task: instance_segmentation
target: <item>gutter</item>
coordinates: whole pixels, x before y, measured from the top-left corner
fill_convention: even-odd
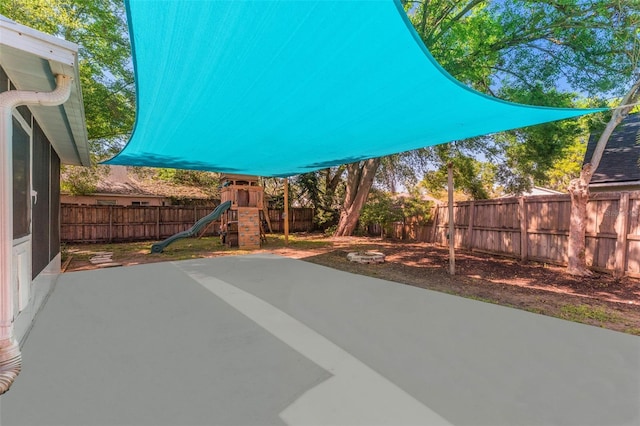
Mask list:
[[[622,181],[606,182],[594,183],[590,183],[589,186],[595,188],[617,187],[626,186],[631,186],[640,185],[640,180],[636,180],[632,181]]]
[[[20,348],[14,336],[13,323],[14,316],[13,305],[14,295],[12,289],[13,213],[13,189],[12,144],[13,133],[12,118],[12,111],[15,106],[26,105],[57,106],[67,101],[70,95],[72,77],[59,74],[56,78],[57,88],[51,92],[40,92],[16,90],[12,90],[0,93],[0,168],[2,175],[0,181],[0,395],[7,392],[21,370],[22,362]]]

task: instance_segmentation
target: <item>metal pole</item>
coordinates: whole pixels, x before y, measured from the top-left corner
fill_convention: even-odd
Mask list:
[[[449,271],[450,275],[455,275],[455,251],[454,247],[455,241],[454,212],[453,207],[453,193],[454,189],[453,182],[453,164],[449,162],[448,167],[448,205],[449,227],[448,235],[449,245]]]

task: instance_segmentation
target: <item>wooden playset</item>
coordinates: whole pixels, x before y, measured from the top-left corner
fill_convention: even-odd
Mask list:
[[[265,239],[265,226],[271,231],[268,212],[264,200],[264,192],[262,187],[258,185],[258,176],[227,174],[220,177],[223,182],[220,195],[222,203],[230,200],[231,206],[221,217],[221,233],[222,241],[230,247],[237,247],[243,249],[259,248]]]

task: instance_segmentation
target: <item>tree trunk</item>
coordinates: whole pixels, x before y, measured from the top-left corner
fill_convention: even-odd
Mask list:
[[[373,183],[374,178],[380,162],[380,158],[375,158],[359,162],[347,164],[347,178],[346,193],[344,202],[335,236],[348,236],[352,235],[356,227],[361,212]]]
[[[587,206],[589,199],[589,181],[592,173],[590,164],[586,164],[581,172],[580,177],[572,180],[568,188],[571,198],[571,205],[570,228],[568,246],[568,267],[567,272],[572,275],[583,276],[591,275],[591,271],[587,268],[586,261],[586,238]]]
[[[584,165],[579,178],[572,180],[568,188],[571,198],[571,213],[568,243],[568,266],[567,270],[569,274],[581,276],[592,275],[586,264],[586,242],[587,204],[589,200],[589,183],[599,164],[608,140],[616,127],[628,114],[637,100],[640,93],[640,77],[622,100],[622,106],[614,111],[611,119],[599,139],[589,163]]]

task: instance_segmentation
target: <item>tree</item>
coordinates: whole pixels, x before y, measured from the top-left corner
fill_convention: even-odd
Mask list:
[[[314,223],[321,229],[326,229],[336,225],[338,221],[339,216],[337,212],[340,205],[340,198],[344,191],[342,184],[342,178],[346,165],[323,169],[315,172],[306,173],[299,175],[292,180],[293,187],[297,187],[297,195],[300,200],[305,200],[310,206],[314,208]]]
[[[71,2],[60,0],[5,0],[0,3],[0,13],[17,22],[78,44],[79,73],[83,96],[90,151],[91,167],[63,166],[62,188],[76,194],[93,192],[97,183],[105,174],[105,168],[98,166],[98,162],[113,155],[120,150],[132,129],[135,117],[135,96],[134,77],[131,60],[131,52],[123,0],[75,0]]]
[[[615,0],[575,1],[554,1],[514,0],[507,2],[468,1],[420,2],[411,16],[415,26],[437,60],[457,79],[479,90],[506,100],[536,105],[575,106],[575,96],[570,91],[579,90],[586,95],[601,95],[620,87],[620,76],[628,75],[635,61],[627,53],[634,50],[632,40],[637,40],[640,1],[624,2]],[[475,155],[480,153],[490,162],[498,166],[496,180],[507,192],[516,193],[529,189],[530,183],[545,184],[549,179],[547,173],[574,140],[576,120],[568,120],[558,123],[550,123],[509,132],[482,139],[483,143],[475,146]],[[447,165],[445,161],[435,165],[442,169]]]
[[[425,173],[422,186],[439,198],[446,198],[448,174],[447,164],[452,163],[456,185],[456,190],[464,194],[470,199],[487,199],[494,194],[493,183],[495,179],[496,167],[488,162],[482,162],[465,153],[465,142],[452,142],[452,143],[435,147],[431,150],[437,155],[439,165],[437,169]]]
[[[603,113],[581,116],[577,121],[578,129],[569,142],[564,147],[558,158],[553,163],[546,173],[544,180],[534,182],[538,185],[545,185],[552,189],[560,191],[567,191],[571,180],[579,177],[586,152],[589,134],[597,132],[602,132],[606,124],[607,114]],[[581,107],[588,108],[604,106],[600,104],[586,102],[578,104]]]
[[[581,135],[575,137],[569,145],[563,148],[560,158],[555,161],[545,176],[549,179],[545,183],[548,188],[560,191],[566,191],[572,179],[579,177],[587,146],[587,138]]]
[[[97,183],[108,171],[97,163],[114,155],[122,148],[133,127],[135,116],[135,88],[131,57],[131,50],[123,0],[75,0],[71,2],[60,0],[8,0],[0,3],[0,13],[20,23],[47,33],[62,37],[79,45],[79,69],[90,149],[91,167],[63,166],[62,188],[74,194],[86,194],[94,191]],[[217,186],[215,176],[205,172],[168,169],[147,172],[158,178],[177,183],[204,186]]]
[[[347,236],[352,234],[356,228],[360,214],[373,184],[375,175],[381,160],[379,157],[358,162],[351,163],[346,166],[347,176],[345,196],[335,236]]]
[[[79,73],[82,87],[88,135],[93,153],[105,155],[106,151],[119,147],[123,138],[131,132],[135,116],[135,98],[134,77],[131,60],[131,52],[123,0],[76,0],[72,2],[61,0],[7,0],[0,3],[0,13],[15,21],[49,34],[56,35],[79,45]]]
[[[608,141],[616,126],[622,122],[634,106],[640,96],[640,73],[638,73],[637,79],[621,101],[621,106],[614,110],[611,118],[599,138],[590,161],[584,165],[578,178],[572,180],[568,188],[571,198],[571,214],[568,247],[568,265],[567,272],[573,275],[584,276],[591,275],[591,271],[586,266],[586,241],[587,205],[589,198],[589,183],[599,164]]]
[[[533,184],[543,185],[549,180],[548,174],[553,167],[566,151],[565,150],[574,140],[576,136],[584,133],[584,129],[579,126],[579,119],[571,119],[561,121],[551,122],[501,133],[492,137],[499,153],[494,158],[499,157],[496,178],[507,194],[520,194],[529,190]],[[540,105],[544,101],[557,106],[566,107],[574,106],[573,94],[559,92],[554,89],[544,90],[541,86],[537,85],[526,90],[519,88],[504,88],[501,92],[510,100],[533,105]]]
[[[380,224],[380,238],[384,238],[385,230],[386,226],[395,221],[399,221],[403,219],[402,209],[394,201],[391,195],[388,192],[372,190],[371,195],[371,199],[364,205],[361,216],[361,221],[364,226],[375,224]]]
[[[640,16],[640,1],[600,0],[585,1],[577,0],[511,0],[507,2],[490,2],[486,0],[431,0],[404,2],[409,17],[421,38],[439,63],[458,80],[480,91],[512,101],[526,101],[537,105],[572,106],[576,97],[570,92],[579,91],[588,96],[607,94],[620,87],[621,76],[628,76],[634,62],[628,53],[633,50],[632,40],[636,40]],[[531,185],[531,174],[538,183],[547,179],[546,173],[574,140],[572,132],[576,122],[566,122],[522,129],[494,138],[480,138],[464,141],[456,141],[456,145],[471,147],[459,151],[472,160],[480,154],[485,157],[489,168],[496,167],[495,180],[502,186],[518,192]],[[344,202],[337,235],[347,235],[354,229],[359,213],[358,204],[365,199],[371,184],[364,176],[375,174],[383,159],[359,163],[348,168],[347,198]],[[473,167],[457,168],[457,181],[469,183],[468,191],[482,196]],[[438,170],[442,170],[447,163],[436,147],[415,151]]]
[[[88,167],[70,167],[66,166],[62,168],[61,183],[61,190],[69,193],[72,195],[89,195],[94,193],[97,189],[97,185],[101,178],[108,175],[108,167],[93,164]]]

